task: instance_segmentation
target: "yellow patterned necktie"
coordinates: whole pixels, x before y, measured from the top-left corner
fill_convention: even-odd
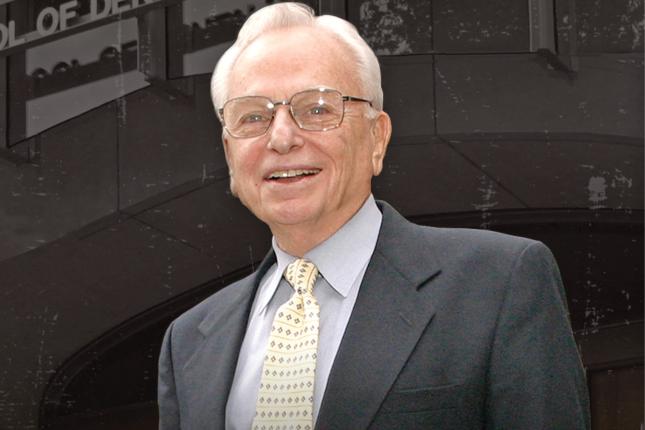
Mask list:
[[[319,326],[319,306],[312,292],[318,273],[316,266],[311,262],[300,258],[287,267],[284,276],[294,290],[292,297],[278,309],[273,324],[270,335],[260,383],[260,388],[256,405],[256,413],[252,426],[252,430],[313,430],[313,397]]]

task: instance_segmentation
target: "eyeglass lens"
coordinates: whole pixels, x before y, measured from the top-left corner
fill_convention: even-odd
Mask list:
[[[241,97],[228,101],[223,107],[223,119],[227,129],[234,137],[254,137],[264,134],[269,127],[273,118],[276,105],[283,104],[289,104],[293,118],[300,128],[313,131],[322,131],[331,129],[339,126],[343,117],[343,99],[341,94],[334,90],[324,90],[314,89],[301,92],[295,94],[288,103],[273,102],[266,97],[256,96]]]

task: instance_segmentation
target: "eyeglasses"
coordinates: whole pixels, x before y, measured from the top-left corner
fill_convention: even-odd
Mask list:
[[[361,98],[343,95],[337,90],[325,88],[315,88],[295,93],[289,100],[274,101],[264,96],[247,96],[230,99],[218,110],[219,118],[227,132],[235,138],[249,138],[263,135],[269,128],[275,116],[277,106],[282,105],[289,106],[290,114],[300,129],[311,131],[325,131],[339,127],[342,122],[345,110],[344,105],[346,101],[366,102],[372,107],[372,102]]]

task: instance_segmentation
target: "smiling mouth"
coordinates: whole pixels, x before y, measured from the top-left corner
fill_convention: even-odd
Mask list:
[[[296,178],[316,175],[322,170],[318,169],[297,169],[295,170],[291,170],[277,171],[270,174],[267,179],[271,180],[275,180]]]

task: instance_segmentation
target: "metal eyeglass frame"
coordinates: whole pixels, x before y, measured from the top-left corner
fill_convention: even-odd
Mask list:
[[[340,91],[330,88],[321,87],[317,88],[313,88],[297,92],[288,99],[273,102],[270,98],[262,96],[243,96],[227,100],[222,107],[217,110],[219,120],[227,133],[236,138],[241,139],[256,137],[264,135],[268,131],[272,124],[275,117],[277,105],[289,106],[289,112],[291,117],[297,126],[302,130],[319,132],[331,130],[340,127],[344,118],[345,110],[345,102],[350,101],[363,102],[368,103],[370,107],[373,107],[372,101],[354,96],[349,96],[343,95]],[[294,97],[300,94],[316,90],[320,92],[333,92],[339,94],[343,103],[343,109],[338,123],[334,126],[321,129],[307,129],[302,126],[295,117],[291,103]],[[272,115],[265,130],[259,134],[248,136],[237,136],[228,129],[224,120],[224,110],[227,104],[233,101],[248,97],[259,97],[268,100],[272,107],[271,111]]]

